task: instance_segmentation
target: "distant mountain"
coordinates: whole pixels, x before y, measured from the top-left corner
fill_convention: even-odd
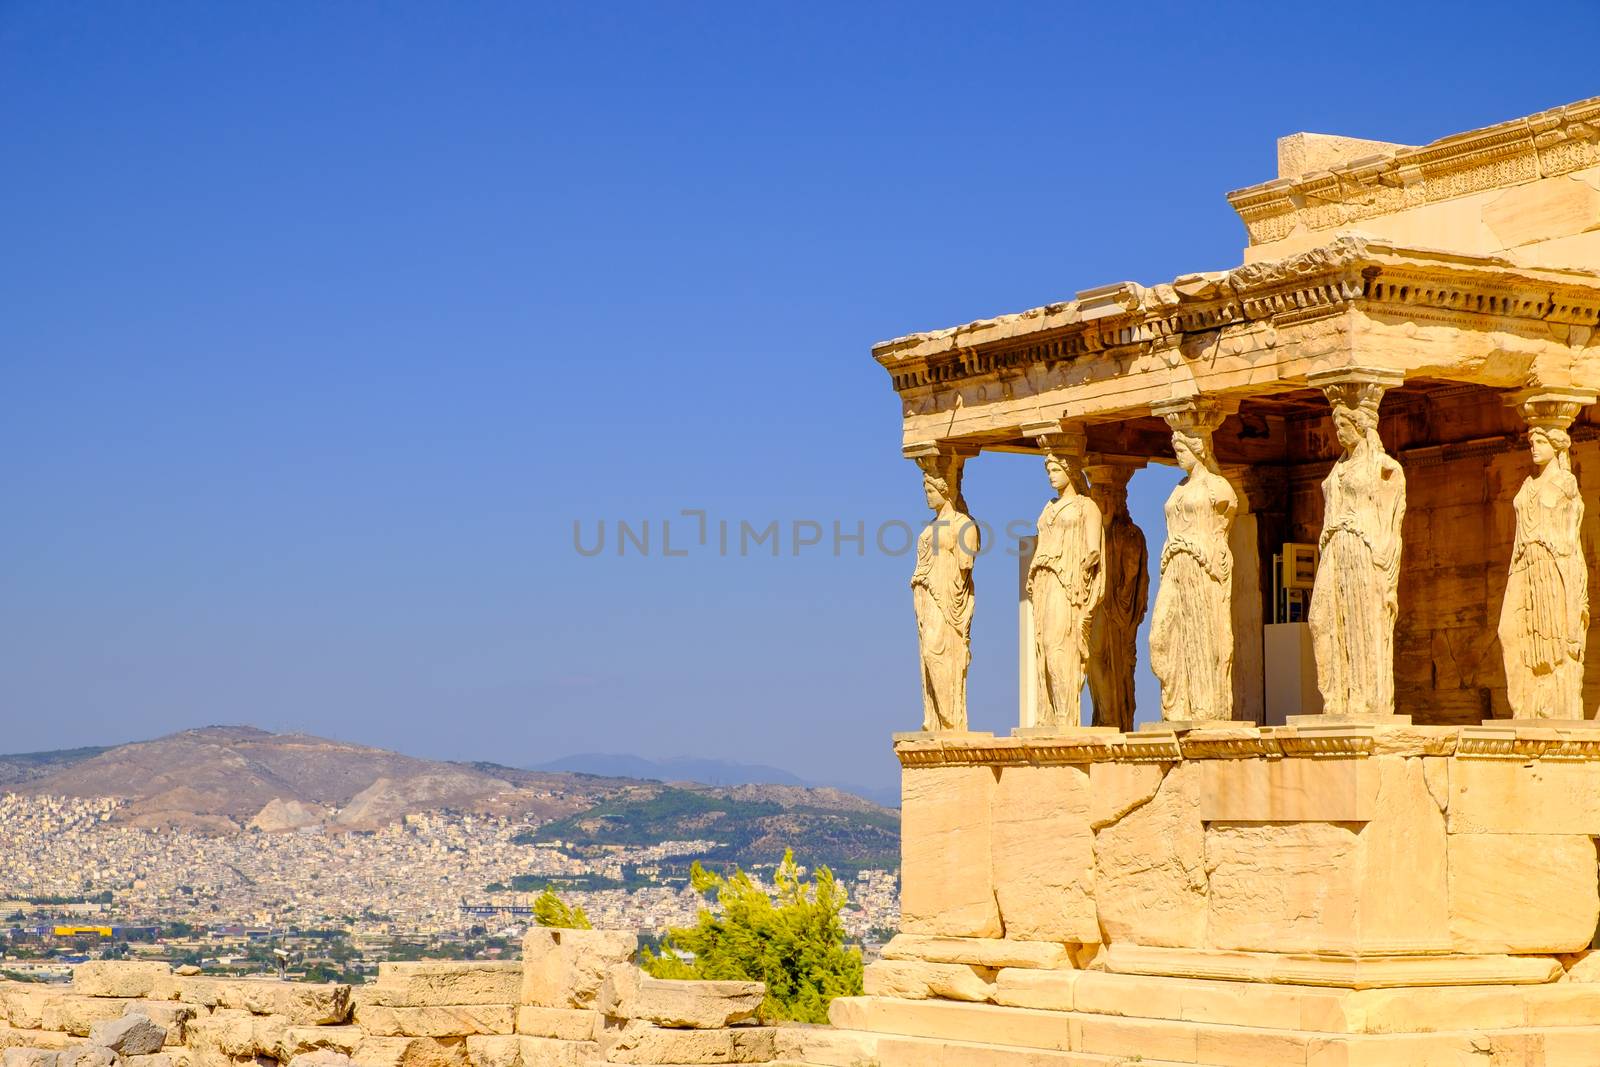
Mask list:
[[[39,795],[120,798],[114,822],[141,827],[178,827],[221,834],[245,831],[281,832],[320,826],[332,831],[371,830],[417,812],[442,809],[530,817],[537,826],[529,842],[559,840],[578,847],[651,844],[674,840],[714,841],[702,858],[751,864],[775,862],[791,846],[804,864],[827,863],[845,871],[858,866],[895,866],[898,861],[898,813],[838,789],[806,787],[786,771],[705,760],[653,761],[614,757],[573,758],[584,770],[525,770],[484,763],[441,762],[299,733],[276,734],[247,726],[212,726],[116,747],[0,756],[0,790]],[[689,784],[697,777],[713,777],[726,784]]]
[[[538,765],[537,770],[656,780],[666,782],[694,782],[717,786],[754,784],[807,785],[799,776],[774,767],[703,758],[685,757],[650,759],[634,755],[585,753],[565,757]]]
[[[411,812],[442,808],[503,813],[530,812],[549,818],[579,810],[625,783],[537,773],[487,764],[445,763],[303,734],[274,734],[249,726],[213,726],[91,752],[80,758],[63,752],[26,757],[50,770],[8,785],[13,791],[44,795],[117,797],[126,801],[116,820],[136,826],[174,826],[229,833],[253,822],[265,828],[289,828],[322,820],[333,829],[373,829]]]
[[[705,758],[685,757],[653,759],[630,754],[583,753],[565,757],[537,765],[536,770],[653,780],[664,782],[692,782],[715,786],[767,784],[837,789],[863,797],[883,806],[898,808],[900,799],[898,786],[878,787],[808,781],[788,771],[771,766]]]

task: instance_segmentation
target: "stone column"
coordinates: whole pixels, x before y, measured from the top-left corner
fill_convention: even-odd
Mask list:
[[[1237,494],[1238,508],[1229,536],[1233,562],[1231,605],[1234,644],[1233,681],[1235,720],[1263,725],[1265,721],[1265,695],[1263,629],[1265,619],[1261,561],[1260,533],[1255,504],[1262,494],[1250,467],[1230,466],[1222,470]]]
[[[1088,679],[1093,707],[1093,724],[1126,732],[1134,730],[1137,633],[1146,613],[1148,598],[1148,553],[1145,536],[1127,510],[1127,487],[1133,473],[1145,465],[1142,461],[1092,457],[1085,469],[1090,485],[1090,496],[1099,507],[1104,525],[1105,595],[1091,625]]]
[[[1498,627],[1513,718],[1586,722],[1581,698],[1589,617],[1587,565],[1580,533],[1585,508],[1571,467],[1569,427],[1583,407],[1597,402],[1594,391],[1546,388],[1523,391],[1508,398],[1527,420],[1530,451],[1537,470],[1524,481],[1515,498],[1516,527],[1509,574]]]
[[[1186,477],[1171,493],[1165,506],[1167,536],[1160,561],[1160,581],[1150,629],[1151,666],[1160,683],[1162,720],[1177,725],[1234,719],[1233,557],[1230,534],[1237,507],[1237,493],[1220,471],[1212,445],[1212,434],[1227,414],[1219,402],[1189,398],[1155,405],[1152,410],[1171,426],[1175,456]]]
[[[1405,506],[1405,476],[1398,462],[1388,455],[1379,436],[1379,407],[1384,391],[1404,380],[1401,371],[1376,368],[1343,368],[1308,375],[1310,385],[1322,389],[1332,405],[1334,428],[1342,453],[1323,483],[1324,517],[1319,546],[1321,555],[1308,618],[1323,707],[1319,720],[1409,721],[1409,717],[1394,715],[1394,631]]]
[[[1081,429],[1059,423],[1023,428],[1039,442],[1045,458],[1045,468],[1057,496],[1045,505],[1038,520],[1036,542],[1026,585],[1033,614],[1037,700],[1033,729],[1049,732],[1080,728],[1082,692],[1090,653],[1093,618],[1105,592],[1104,527],[1099,508],[1090,497],[1083,470],[1086,439]]]
[[[978,528],[968,511],[960,490],[965,461],[976,452],[936,441],[906,447],[905,452],[921,469],[926,500],[935,515],[918,537],[916,562],[911,584],[918,631],[925,732],[964,732],[968,730],[966,683],[970,657],[970,633],[974,607],[973,563],[981,547]]]

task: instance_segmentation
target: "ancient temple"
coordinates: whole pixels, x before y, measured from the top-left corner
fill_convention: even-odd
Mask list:
[[[895,1065],[1197,1064],[1212,1067],[1505,1064],[1589,1067],[1600,1063],[1600,889],[1595,838],[1600,837],[1600,642],[1587,639],[1600,483],[1600,98],[1416,146],[1302,133],[1280,141],[1278,177],[1228,196],[1249,234],[1242,265],[1150,286],[1115,283],[1042,308],[890,340],[873,348],[902,404],[904,453],[918,463],[936,519],[921,541],[914,585],[925,717],[894,742],[904,772],[902,932],[868,971],[868,996],[835,1002],[840,1049]],[[986,451],[1041,456],[1039,538],[1021,578],[1023,705],[1010,737],[968,730],[964,682],[975,600],[1006,604],[1014,591],[973,586],[962,480],[981,477]],[[1128,478],[1147,463],[1179,463],[1185,477],[1166,504],[1166,529],[1137,530],[1125,514]],[[1160,722],[1131,730],[1133,657],[1147,657],[1161,684]],[[1157,574],[1148,647],[1132,647],[1145,606],[1144,560]]]

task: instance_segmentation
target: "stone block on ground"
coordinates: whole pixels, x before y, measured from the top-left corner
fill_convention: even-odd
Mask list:
[[[8,985],[0,990],[0,1006],[11,1026],[23,1029],[42,1029],[43,1011],[46,1005],[54,1002],[64,995],[59,987],[48,987],[32,984],[22,985]]]
[[[761,982],[731,981],[668,980],[642,976],[623,999],[615,1013],[622,1018],[643,1020],[666,1028],[717,1029],[754,1018],[766,994],[766,986]]]
[[[616,967],[631,963],[637,950],[637,935],[631,932],[534,928],[524,937],[520,1003],[559,1008],[589,1008],[595,1006],[600,990]]]
[[[58,1052],[41,1048],[19,1047],[8,1047],[0,1055],[0,1067],[55,1067]]]
[[[148,997],[156,983],[171,973],[170,965],[163,962],[141,961],[89,961],[73,967],[72,990],[81,995],[107,997],[134,998]]]
[[[188,1060],[181,1051],[177,1052],[169,1050],[158,1053],[134,1056],[124,1056],[120,1060],[121,1067],[188,1067]]]
[[[211,1008],[242,1010],[253,1014],[281,1016],[296,1025],[334,1025],[347,1021],[351,1007],[351,986],[339,983],[305,983],[281,981],[275,979],[196,977],[172,975],[157,982],[152,995],[154,999],[174,1000]]]
[[[94,1023],[102,1020],[120,1017],[125,1009],[126,1002],[120,999],[73,994],[65,994],[46,1001],[41,1010],[39,1028],[65,1032],[81,1037],[87,1037]]]
[[[102,1046],[124,1056],[147,1055],[159,1052],[169,1038],[166,1029],[142,1014],[124,1014],[117,1018],[98,1021],[92,1025],[88,1036],[91,1044]]]
[[[352,1061],[362,1067],[468,1067],[466,1038],[390,1037],[365,1037],[351,1054]]]
[[[112,1067],[116,1060],[115,1054],[107,1048],[88,1044],[84,1044],[65,1049],[58,1053],[56,1061],[57,1067]]]
[[[816,1067],[854,1067],[878,1061],[878,1035],[836,1029],[829,1026],[797,1025],[776,1028],[774,1032],[775,1058],[782,1062],[802,1063]]]
[[[1074,990],[1081,972],[1073,970],[1039,970],[1007,967],[996,972],[992,998],[994,1003],[1007,1006],[1048,1010],[1067,1011],[1073,1010],[1075,1005]]]
[[[523,968],[519,961],[464,962],[452,961],[386,961],[380,963],[378,979],[374,984],[359,989],[360,999],[369,1003],[399,1007],[482,1004],[518,1004]]]
[[[474,1004],[470,1005],[439,1005],[427,1007],[391,1007],[379,1005],[361,1005],[355,1013],[355,1023],[373,1036],[460,1037],[477,1034],[511,1034],[514,1029],[516,1009],[511,1005]]]
[[[657,1027],[640,1020],[631,1020],[608,1038],[605,1062],[648,1065],[710,1064],[719,1063],[758,1063],[770,1061],[775,1053],[775,1038],[771,1028],[757,1027],[715,1029],[676,1029]]]
[[[593,1041],[570,1041],[532,1036],[497,1036],[479,1035],[466,1038],[470,1067],[588,1067],[600,1060],[601,1046]]]
[[[198,1054],[232,1057],[246,1057],[263,1056],[276,1058],[289,1040],[290,1031],[296,1029],[292,1021],[282,1016],[259,1016],[241,1009],[221,1008],[206,1016],[197,1018],[189,1024],[188,1047]]]
[[[200,1010],[197,1006],[180,1002],[144,999],[129,1001],[124,1008],[124,1015],[143,1015],[167,1030],[167,1043],[170,1047],[185,1044],[188,1023],[197,1017]]]
[[[26,1028],[0,1027],[0,1051],[14,1047],[50,1050],[59,1050],[75,1044],[77,1040],[71,1035],[60,1032]]]
[[[895,960],[919,960],[935,963],[955,963],[994,968],[1027,968],[1052,969],[1072,966],[1068,946],[1059,943],[1010,939],[939,937],[910,934],[897,934],[883,949],[881,958]]]
[[[290,1026],[282,1029],[275,1052],[275,1058],[284,1062],[303,1054],[325,1051],[347,1054],[352,1053],[366,1035],[357,1025],[335,1025],[331,1026]]]
[[[979,1002],[991,1000],[995,991],[993,969],[960,964],[946,964],[907,960],[879,960],[865,967],[863,976],[866,995],[918,1000],[934,998]]]
[[[329,1049],[320,1049],[315,1051],[300,1053],[286,1061],[288,1067],[349,1067],[353,1062],[347,1054]]]
[[[592,1041],[598,1039],[605,1018],[598,1010],[549,1008],[536,1005],[522,1005],[517,1009],[516,1034],[568,1041]]]

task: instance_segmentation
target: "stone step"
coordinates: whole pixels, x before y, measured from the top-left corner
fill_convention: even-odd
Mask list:
[[[1467,1063],[1532,1064],[1542,1067],[1593,1067],[1600,1062],[1600,1025],[1527,1025],[1514,1028],[1463,1026],[1450,1019],[1453,1028],[1419,1033],[1341,1033],[1020,1008],[949,1001],[902,1001],[865,997],[834,1000],[829,1016],[837,1028],[879,1035],[879,1047],[891,1039],[907,1038],[1054,1053],[1083,1053],[1140,1060],[1226,1067],[1454,1067]],[[1471,1004],[1460,1005],[1470,1015]]]

